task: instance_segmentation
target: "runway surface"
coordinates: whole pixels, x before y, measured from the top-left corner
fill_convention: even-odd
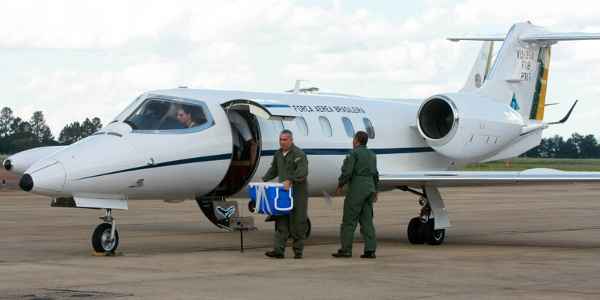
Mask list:
[[[357,241],[352,259],[334,259],[329,255],[338,248],[338,234],[343,199],[336,199],[331,207],[319,198],[310,199],[310,213],[314,231],[307,244],[304,260],[294,260],[290,250],[285,260],[268,260],[262,255],[271,245],[273,223],[263,223],[260,216],[255,219],[260,230],[246,234],[247,251],[239,253],[239,234],[223,232],[208,222],[193,201],[170,205],[161,201],[131,201],[129,211],[115,212],[120,230],[120,257],[93,257],[88,240],[102,213],[98,210],[49,207],[49,199],[20,192],[0,191],[0,299],[427,299],[431,298],[456,299],[600,299],[600,185],[555,185],[535,187],[442,189],[453,227],[448,231],[446,243],[442,246],[410,245],[406,237],[406,224],[419,211],[415,195],[397,191],[381,195],[375,211],[379,247],[376,260],[359,259],[363,244]]]

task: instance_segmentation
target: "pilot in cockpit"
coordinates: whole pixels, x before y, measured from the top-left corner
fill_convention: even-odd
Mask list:
[[[204,116],[200,110],[193,106],[181,105],[177,111],[176,115],[177,119],[183,126],[187,128],[191,128],[202,124],[206,121]]]
[[[196,123],[192,117],[192,113],[187,107],[183,106],[181,106],[178,110],[176,116],[178,121],[182,124],[187,128],[195,127]]]

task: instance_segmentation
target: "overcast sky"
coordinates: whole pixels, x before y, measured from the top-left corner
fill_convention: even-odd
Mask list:
[[[11,106],[19,116],[29,118],[34,110],[43,110],[55,136],[67,122],[98,116],[106,123],[138,95],[147,90],[185,86],[196,88],[233,89],[260,91],[281,91],[292,88],[295,79],[310,80],[306,85],[317,86],[323,91],[355,94],[376,97],[427,97],[435,93],[457,91],[463,84],[480,46],[476,43],[452,43],[445,40],[449,35],[484,33],[506,33],[512,23],[526,21],[558,31],[579,31],[600,32],[600,5],[592,1],[522,1],[505,0],[494,5],[488,1],[374,1],[291,1],[287,0],[247,1],[111,1],[64,1],[2,0],[0,4],[0,87],[2,91],[0,106]],[[582,100],[568,124],[547,130],[545,135],[558,134],[569,135],[573,132],[600,134],[600,41],[562,42],[553,49],[547,101],[562,104],[547,108],[546,120],[560,119],[575,99]]]

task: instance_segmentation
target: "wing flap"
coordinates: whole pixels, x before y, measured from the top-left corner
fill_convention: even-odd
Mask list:
[[[437,171],[415,172],[407,172],[399,174],[384,174],[380,175],[380,185],[387,188],[404,186],[413,187],[421,187],[426,185],[440,187],[474,186],[515,185],[534,185],[560,183],[600,183],[600,172],[569,172],[550,169],[530,169],[523,171],[496,171],[492,172],[462,171]]]

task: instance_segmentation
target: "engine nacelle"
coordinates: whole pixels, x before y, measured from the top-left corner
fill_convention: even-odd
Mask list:
[[[437,152],[451,159],[462,162],[477,161],[493,155],[519,136],[525,123],[521,115],[509,106],[478,95],[467,93],[455,93],[431,96],[422,103],[417,114],[417,124],[419,132],[425,139],[428,145]]]

